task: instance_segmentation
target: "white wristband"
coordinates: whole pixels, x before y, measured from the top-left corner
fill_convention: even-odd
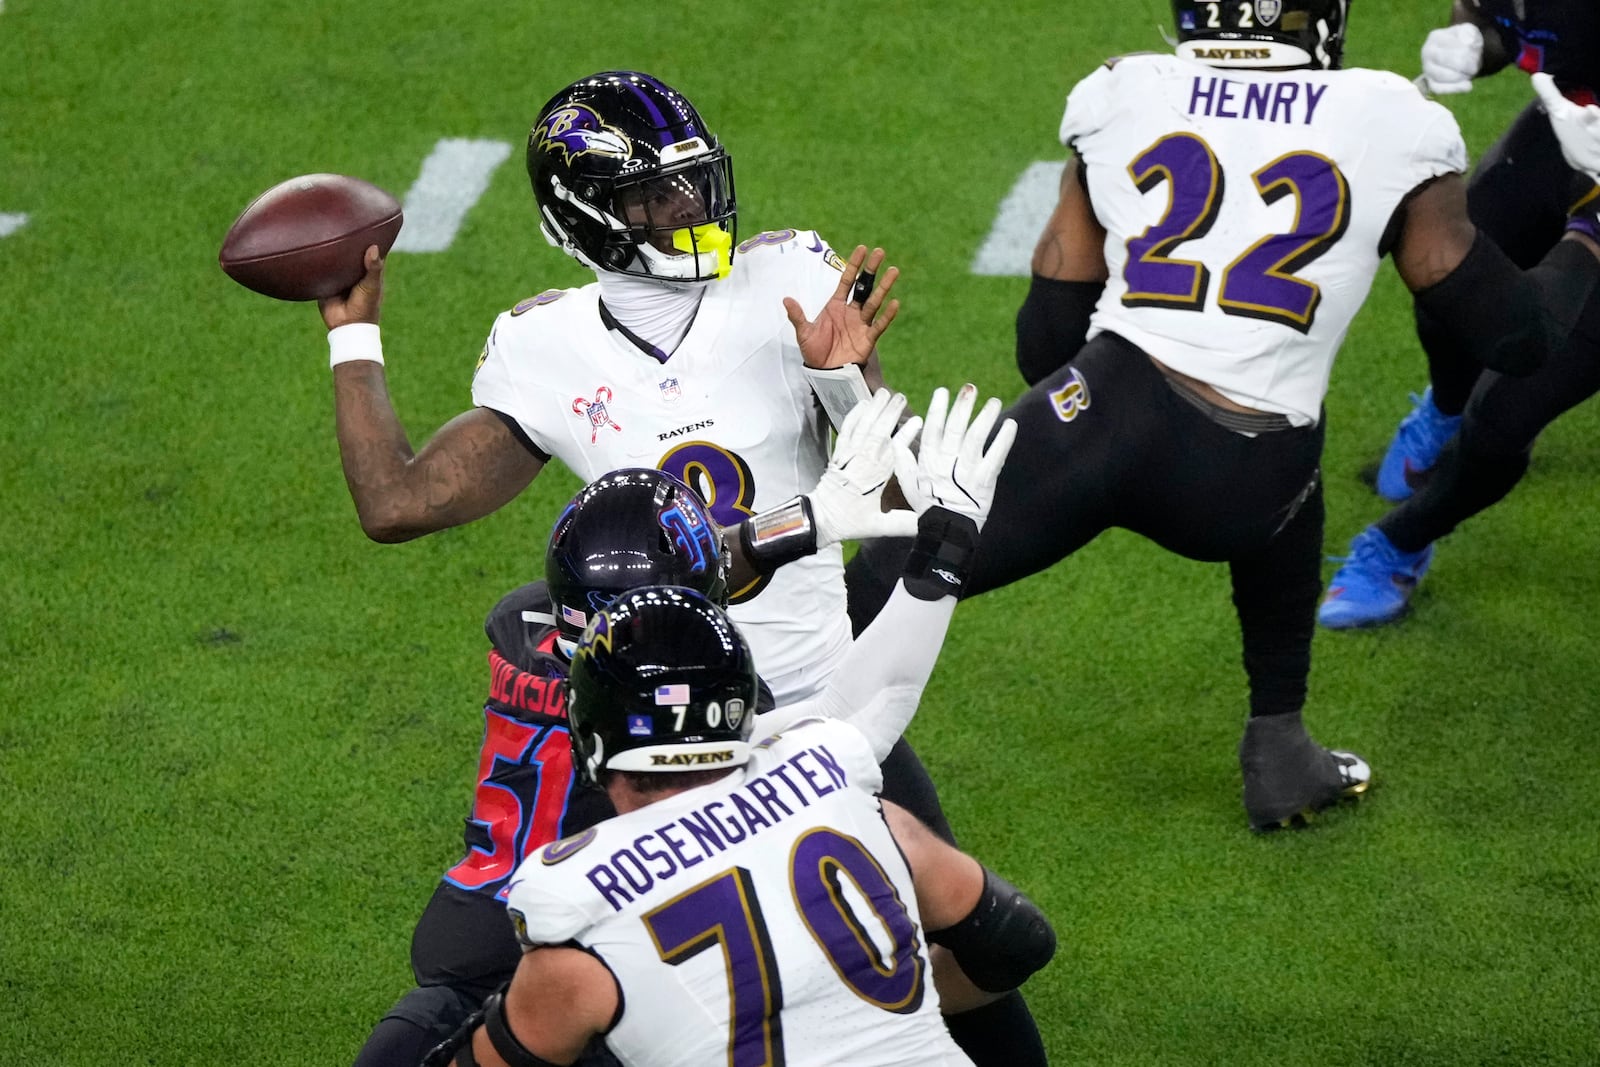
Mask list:
[[[845,417],[859,403],[870,400],[871,392],[866,385],[861,368],[858,364],[847,364],[838,368],[824,369],[803,366],[803,371],[814,393],[820,401],[832,426],[837,430],[842,426]]]
[[[357,322],[343,325],[330,330],[327,334],[330,354],[330,368],[352,361],[371,361],[380,365],[384,363],[379,327],[376,323]]]

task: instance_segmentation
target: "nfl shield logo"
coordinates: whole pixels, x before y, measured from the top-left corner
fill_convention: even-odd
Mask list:
[[[662,398],[668,402],[676,402],[681,396],[680,384],[676,377],[671,377],[659,382],[659,387]]]
[[[1282,5],[1281,0],[1254,0],[1254,8],[1257,22],[1269,25],[1276,22],[1281,12]]]
[[[649,736],[651,732],[651,723],[649,717],[635,714],[627,716],[627,731],[630,736]]]

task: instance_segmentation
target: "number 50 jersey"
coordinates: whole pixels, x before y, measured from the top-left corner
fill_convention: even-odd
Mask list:
[[[1095,215],[1106,231],[1105,257],[1110,276],[1092,319],[1090,335],[1113,331],[1171,368],[1209,384],[1241,405],[1288,416],[1298,426],[1317,422],[1334,357],[1378,270],[1381,243],[1395,211],[1409,194],[1434,177],[1466,170],[1466,149],[1452,114],[1395,74],[1362,69],[1270,71],[1218,68],[1174,56],[1150,54],[1116,60],[1081,81],[1068,97],[1059,137],[1081,157]]]
[[[586,483],[621,467],[654,467],[675,475],[702,493],[716,522],[726,527],[814,488],[828,461],[827,424],[802,373],[803,362],[782,302],[792,296],[814,317],[839,284],[841,261],[815,232],[787,230],[759,234],[740,244],[730,276],[707,285],[694,321],[672,355],[644,349],[610,319],[600,300],[599,284],[544,292],[498,317],[472,385],[473,402],[512,418],[533,447],[558,459]],[[731,610],[780,706],[819,692],[850,643],[841,548],[835,546],[781,568],[758,594],[735,604]]]
[[[788,1063],[789,1067],[905,1067],[970,1066],[942,1023],[909,870],[885,824],[875,794],[882,780],[867,741],[855,727],[835,719],[800,720],[756,748],[748,764],[724,778],[617,817],[527,858],[513,877],[507,905],[520,938],[527,947],[576,942],[606,963],[620,987],[622,1011],[606,1043],[629,1067],[691,1067]]]

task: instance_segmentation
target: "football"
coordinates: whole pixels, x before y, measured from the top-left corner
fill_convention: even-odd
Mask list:
[[[310,301],[349,291],[363,276],[364,249],[375,243],[387,255],[404,221],[400,204],[390,193],[364,180],[336,174],[312,174],[292,178],[267,190],[246,207],[227,232],[219,256],[220,267],[230,277],[251,290],[283,301]]]

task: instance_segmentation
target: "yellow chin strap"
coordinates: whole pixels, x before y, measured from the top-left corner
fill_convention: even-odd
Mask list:
[[[724,279],[731,271],[732,234],[714,222],[701,225],[675,231],[672,236],[672,242],[675,249],[685,253],[713,257],[715,279]]]

